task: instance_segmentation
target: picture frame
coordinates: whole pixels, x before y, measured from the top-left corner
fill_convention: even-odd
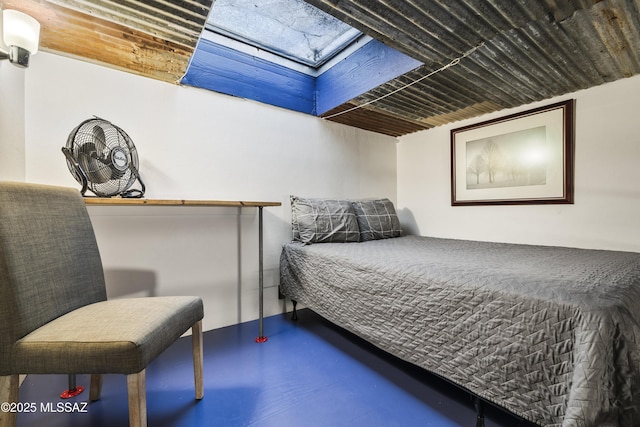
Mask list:
[[[451,130],[451,206],[534,204],[572,204],[574,179],[574,113],[575,101],[571,99],[561,102]]]

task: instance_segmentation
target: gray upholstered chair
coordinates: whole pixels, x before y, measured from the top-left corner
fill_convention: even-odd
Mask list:
[[[201,399],[204,393],[203,378],[202,333],[203,303],[199,297],[157,297],[107,300],[102,265],[92,226],[82,196],[74,189],[21,183],[0,183],[0,402],[18,402],[19,374],[91,374],[90,400],[98,400],[104,373],[125,374],[127,378],[130,426],[146,426],[146,400],[145,369],[150,362],[185,332],[192,328],[196,398]],[[0,412],[0,427],[15,426],[17,414]]]

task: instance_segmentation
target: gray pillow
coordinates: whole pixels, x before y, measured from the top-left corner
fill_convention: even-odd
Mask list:
[[[402,233],[399,220],[394,206],[390,199],[365,200],[360,200],[352,202],[360,231],[360,241],[365,241],[389,238],[399,237]]]
[[[304,243],[341,242],[358,242],[360,238],[360,233],[353,206],[349,201],[329,199],[310,199],[291,196],[292,217],[293,239]]]

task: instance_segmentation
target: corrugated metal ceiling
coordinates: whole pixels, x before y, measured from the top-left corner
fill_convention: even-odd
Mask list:
[[[197,42],[212,4],[212,0],[174,0],[170,1],[158,0],[49,0],[50,3],[75,10],[149,34],[161,39],[179,44],[189,48],[194,48]]]
[[[397,136],[506,108],[522,105],[638,74],[640,70],[640,0],[440,0],[304,0],[390,46],[424,63],[422,67],[398,77],[324,114],[330,120],[382,133]],[[157,79],[176,83],[184,74],[214,0],[0,0],[0,7],[23,10],[42,22],[41,49],[92,61]],[[458,63],[404,89],[399,89],[439,69],[477,46],[477,48]]]
[[[364,121],[364,110],[397,118],[399,126],[383,133],[403,135],[408,121],[418,128],[427,128],[506,108],[522,105],[638,74],[640,70],[640,0],[575,1],[537,0],[467,0],[445,1],[388,0],[382,1],[360,0],[343,1],[304,0],[373,37],[424,63],[422,67],[397,78],[350,101],[350,105],[365,105],[362,109],[329,118],[350,125],[377,130]],[[369,103],[442,67],[476,46],[480,46],[456,65],[448,68],[416,84],[373,103]],[[324,115],[331,116],[337,111],[347,109],[345,104]]]

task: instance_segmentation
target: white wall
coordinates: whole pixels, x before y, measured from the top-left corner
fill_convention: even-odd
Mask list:
[[[640,121],[638,117],[640,106],[640,75],[558,98],[455,123],[402,137],[398,146],[398,204],[402,214],[402,220],[411,232],[428,236],[593,248],[640,251]],[[575,205],[483,206],[450,206],[450,131],[456,128],[570,98],[576,98],[575,172]]]
[[[385,196],[397,201],[403,224],[413,233],[433,236],[640,251],[640,166],[640,123],[635,116],[640,107],[640,76],[581,91],[567,96],[429,130],[396,139],[336,124],[302,114],[193,88],[175,86],[51,54],[39,53],[26,71],[0,63],[0,178],[79,187],[67,169],[61,149],[74,126],[95,114],[114,122],[128,132],[138,147],[148,198],[185,198],[281,201],[283,207],[265,209],[265,315],[282,312],[282,302],[277,300],[278,260],[281,245],[290,239],[288,195],[348,197]],[[197,294],[205,298],[207,329],[257,318],[257,215],[253,209],[91,207],[91,213],[108,276],[111,295],[124,294],[153,287],[155,294]],[[450,207],[449,132],[454,128],[569,98],[576,98],[576,180],[574,205]],[[133,278],[142,278],[141,289],[134,286]]]
[[[25,76],[25,70],[18,68],[5,60],[0,62],[0,180],[23,181],[25,176],[25,149],[24,145],[25,129],[25,102],[24,98]]]
[[[265,251],[265,315],[282,312],[282,301],[277,300],[278,264],[281,245],[290,239],[290,194],[312,197],[396,197],[396,139],[328,122],[314,117],[207,91],[164,83],[55,55],[40,53],[32,58],[25,85],[26,181],[79,187],[70,174],[60,150],[72,129],[84,120],[96,115],[111,121],[125,130],[134,141],[141,159],[140,170],[147,187],[147,198],[158,198],[279,201],[282,207],[264,209]],[[146,288],[155,286],[155,294],[195,294],[205,297],[205,329],[257,318],[257,215],[254,209],[221,208],[113,207],[90,207],[112,294],[121,294],[123,285],[116,289],[114,279],[124,280],[126,293],[133,277],[141,277]]]

